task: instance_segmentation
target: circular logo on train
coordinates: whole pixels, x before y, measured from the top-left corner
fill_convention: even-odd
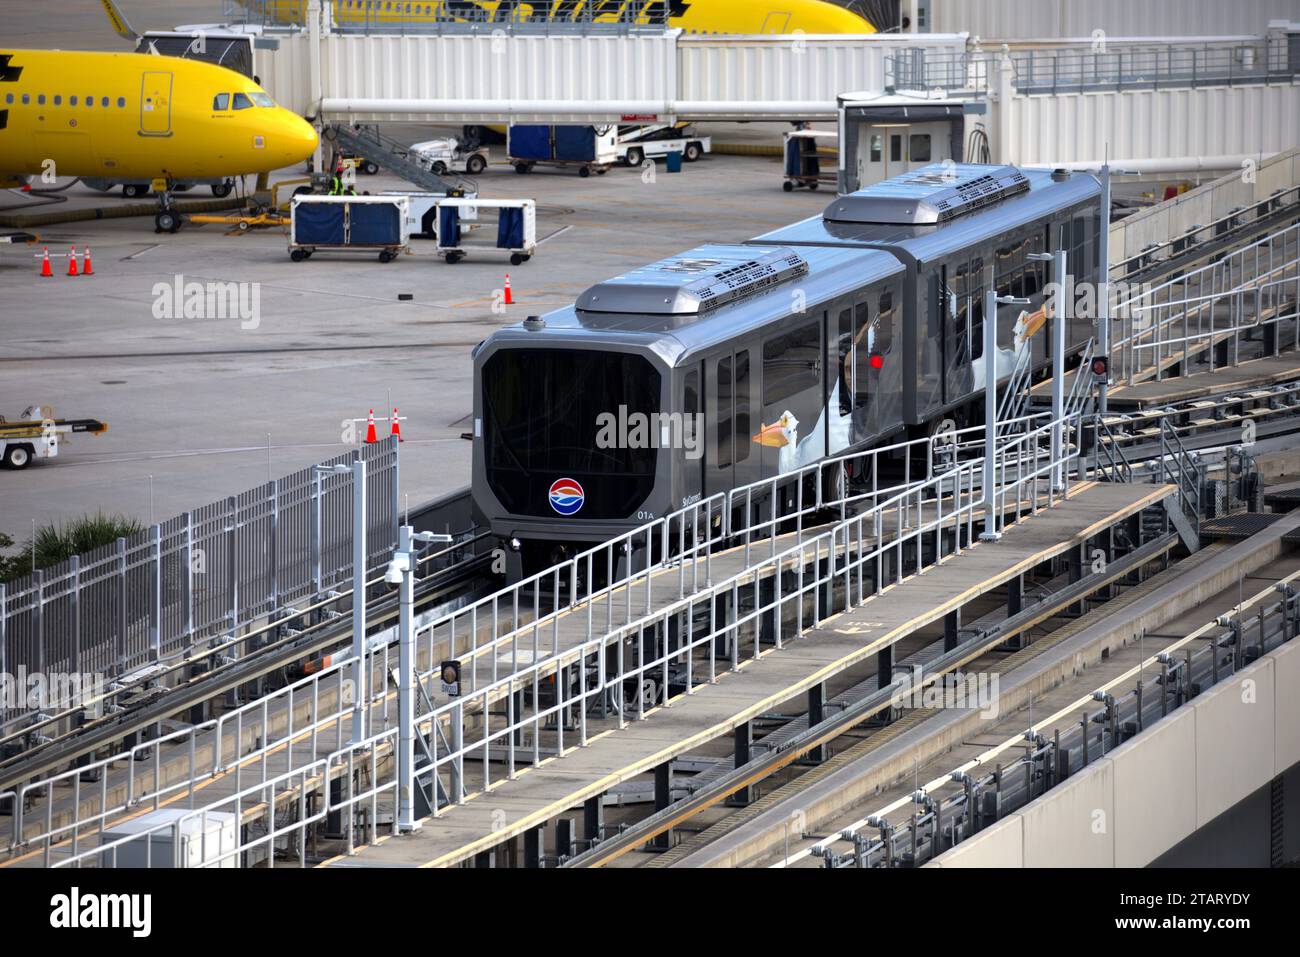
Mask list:
[[[585,494],[581,485],[575,480],[568,478],[557,479],[549,488],[549,502],[553,510],[561,515],[572,515],[579,511],[584,504]]]

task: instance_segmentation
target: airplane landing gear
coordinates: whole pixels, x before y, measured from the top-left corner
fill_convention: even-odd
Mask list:
[[[155,233],[175,233],[179,231],[181,224],[181,216],[171,208],[171,201],[170,190],[163,190],[158,193],[160,211],[155,215]]]

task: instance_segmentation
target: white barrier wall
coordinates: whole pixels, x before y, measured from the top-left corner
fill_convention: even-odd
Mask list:
[[[994,152],[1004,162],[1020,165],[1099,163],[1106,157],[1133,160],[1206,157],[1279,153],[1300,144],[1300,85],[1283,84],[1041,95],[1022,95],[1006,91],[992,107],[996,114]]]
[[[304,115],[315,115],[320,101],[357,122],[397,119],[410,121],[536,119],[618,121],[626,113],[710,115],[707,107],[771,110],[773,103],[790,103],[826,119],[835,117],[837,95],[846,90],[883,88],[887,53],[904,48],[959,52],[965,48],[966,37],[834,36],[801,35],[718,39],[671,33],[647,36],[370,36],[327,34],[314,38],[307,33],[281,38],[277,50],[259,50],[257,70],[264,86],[280,103]],[[312,50],[318,50],[319,91],[314,91]],[[545,113],[547,103],[564,111]],[[483,104],[469,114],[465,104]]]
[[[911,20],[911,31],[918,28],[918,4],[929,9],[927,28],[932,32],[968,32],[973,36],[992,39],[1086,38],[1099,29],[1112,37],[1195,35],[1205,36],[1261,33],[1270,20],[1300,20],[1300,0],[902,0],[902,13]]]
[[[1265,160],[1252,169],[1235,170],[1211,182],[1182,194],[1171,200],[1138,212],[1112,225],[1110,246],[1112,263],[1122,262],[1151,245],[1165,242],[1188,231],[1193,227],[1208,225],[1228,215],[1236,208],[1247,207],[1266,199],[1279,189],[1288,189],[1300,183],[1300,149],[1293,149]]]
[[[1293,640],[1204,694],[1020,810],[937,858],[932,866],[955,867],[986,866],[1143,867],[1300,761],[1300,640]]]

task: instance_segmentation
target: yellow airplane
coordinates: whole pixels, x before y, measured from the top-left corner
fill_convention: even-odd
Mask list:
[[[265,173],[301,162],[317,148],[316,130],[295,113],[279,107],[261,87],[237,72],[196,60],[131,53],[13,50],[0,49],[0,187],[23,186],[31,174],[152,181],[161,206],[154,222],[157,230],[175,232],[181,222],[170,206],[170,190],[175,181]]]
[[[661,18],[666,0],[472,0],[430,0],[410,2],[403,0],[334,0],[334,21],[341,25],[387,25],[454,20],[463,22],[492,23],[533,19],[554,21],[609,22],[629,21],[645,25]],[[669,26],[700,34],[781,34],[800,32],[808,34],[864,34],[877,32],[870,22],[850,11],[823,0],[668,0]],[[239,4],[282,25],[302,25],[306,23],[307,0],[238,0]]]

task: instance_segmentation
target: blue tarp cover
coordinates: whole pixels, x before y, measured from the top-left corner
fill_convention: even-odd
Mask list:
[[[544,161],[552,159],[550,139],[551,135],[551,127],[543,125],[514,125],[509,128],[509,155],[513,158]]]
[[[339,203],[313,203],[299,202],[294,211],[294,243],[301,245],[342,245],[344,241],[344,207]]]
[[[453,206],[440,206],[439,210],[438,239],[439,246],[446,248],[459,246],[460,242],[459,209]]]
[[[524,211],[520,208],[500,208],[499,213],[498,235],[496,244],[498,248],[509,249],[522,249],[524,242]]]
[[[591,162],[595,160],[595,129],[591,126],[556,126],[554,131],[555,155],[556,160]]]
[[[362,245],[401,245],[403,241],[402,232],[402,219],[397,205],[385,203],[350,203],[350,221],[349,240],[351,244]]]
[[[801,150],[799,140],[795,139],[788,139],[785,145],[785,175],[790,176],[797,176],[802,175],[801,166]]]

